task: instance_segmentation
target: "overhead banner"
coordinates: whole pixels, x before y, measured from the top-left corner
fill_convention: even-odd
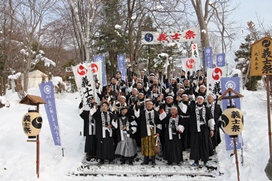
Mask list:
[[[122,75],[121,79],[122,77],[122,80],[126,81],[127,75],[126,61],[126,57],[125,54],[120,54],[117,56],[118,64],[118,69],[121,73]]]
[[[149,44],[159,44],[162,42],[158,41],[159,34],[160,34],[159,32],[151,31],[142,31],[141,36],[142,36],[141,39],[141,43],[144,44],[148,45]]]
[[[160,33],[155,31],[142,31],[141,39],[141,43],[144,44],[158,44],[163,43],[182,42],[192,42],[196,43],[200,41],[200,34],[199,27],[194,27],[196,28],[192,28],[182,31],[174,31],[164,32]]]
[[[40,94],[41,92],[41,97],[45,100],[46,104],[44,104],[48,120],[50,127],[51,132],[54,142],[55,145],[57,146],[61,146],[60,132],[59,127],[57,115],[56,104],[55,106],[54,88],[52,81],[40,84],[39,83]]]
[[[230,88],[239,93],[240,93],[240,78],[238,77],[224,77],[220,79],[221,85],[221,89],[223,94],[228,88]],[[226,150],[234,150],[233,140],[229,135],[225,134],[226,148]],[[238,138],[236,143],[237,149],[241,149],[243,145],[243,141],[241,133],[240,135],[239,133]],[[241,109],[240,100],[240,98],[233,98],[232,101],[232,106],[233,104],[236,108]],[[230,104],[229,99],[223,99],[222,102],[222,110],[224,111]],[[234,94],[232,93],[231,93],[232,95]]]
[[[94,62],[96,62],[101,61],[102,63],[102,85],[105,86],[107,85],[107,80],[106,69],[106,65],[104,55],[95,55],[94,58]]]

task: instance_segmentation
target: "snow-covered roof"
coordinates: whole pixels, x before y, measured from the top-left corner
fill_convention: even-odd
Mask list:
[[[44,76],[48,77],[48,75],[39,70],[35,70],[28,73],[30,74],[28,76],[31,78],[40,77]]]

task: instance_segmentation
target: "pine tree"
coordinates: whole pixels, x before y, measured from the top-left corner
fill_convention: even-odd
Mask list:
[[[122,20],[120,12],[118,10],[120,5],[119,0],[110,0],[112,1],[103,0],[102,2],[103,4],[101,16],[102,18],[102,22],[99,28],[99,30],[97,38],[95,38],[96,41],[92,48],[98,50],[94,53],[99,54],[106,54],[107,56],[105,57],[107,61],[106,60],[107,74],[111,74],[114,75],[116,71],[117,67],[117,55],[122,53],[126,53],[127,51],[126,44],[125,42],[126,38],[121,29],[116,28],[116,25],[122,26]]]
[[[248,91],[249,90],[256,91],[257,89],[257,83],[261,78],[261,76],[250,76],[249,72],[250,66],[251,47],[251,44],[254,39],[249,35],[247,35],[243,44],[242,42],[239,48],[241,48],[235,52],[235,57],[236,55],[235,62],[237,62],[236,67],[237,69],[241,70],[243,76],[243,80],[245,85]]]
[[[160,69],[162,69],[162,65],[158,65],[157,67],[154,66],[156,62],[157,56],[163,48],[161,44],[156,45],[156,44],[154,45],[143,45],[142,47],[142,51],[139,52],[139,57],[141,58],[137,61],[139,61],[139,63],[145,62],[147,64],[146,67],[147,71],[150,72],[156,72]],[[156,28],[153,27],[154,22],[150,16],[147,16],[143,22],[142,29],[142,31],[157,31]]]

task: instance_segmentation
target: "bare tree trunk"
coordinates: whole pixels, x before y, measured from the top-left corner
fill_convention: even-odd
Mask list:
[[[24,82],[23,87],[23,91],[24,89],[27,93],[28,88],[29,78],[29,74],[31,67],[31,63],[32,61],[30,57],[26,57],[27,61],[26,66],[24,73],[23,82]]]
[[[209,4],[209,0],[206,0],[204,8],[204,14],[203,11],[202,4],[201,0],[191,0],[191,2],[195,10],[199,24],[201,33],[201,46],[203,51],[204,49],[204,48],[209,46],[209,40],[207,27],[208,19],[208,15],[209,11],[208,8]],[[203,57],[202,61],[203,69],[205,70],[206,66],[205,68],[204,52],[202,51],[203,52],[202,57]]]
[[[1,75],[0,80],[0,94],[1,96],[4,95],[3,88],[4,88],[3,84],[4,82],[3,81],[3,77]]]
[[[91,28],[94,24],[95,13],[96,3],[100,2],[101,1],[88,0],[80,2],[77,2],[78,4],[77,8],[73,0],[69,0],[69,3],[71,8],[72,14],[72,18],[74,18],[73,24],[75,32],[77,43],[79,47],[80,50],[81,60],[83,62],[90,59],[90,51],[91,35],[90,37],[91,32]],[[86,5],[88,7],[83,7]]]

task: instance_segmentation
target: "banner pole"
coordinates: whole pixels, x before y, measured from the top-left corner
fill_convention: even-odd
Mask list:
[[[37,135],[36,146],[36,170],[37,178],[39,178],[39,171],[40,157],[40,146],[39,135]],[[37,104],[37,111],[39,114],[39,104]]]
[[[270,158],[272,155],[272,140],[271,136],[272,138],[271,127],[271,122],[270,107],[270,80],[271,76],[270,75],[266,75],[266,83],[267,91],[266,89],[267,93],[267,108],[268,124],[268,132],[269,144]]]
[[[37,135],[36,148],[36,170],[37,178],[39,178],[39,167],[40,161],[39,163],[40,157],[40,146],[39,135]]]
[[[240,181],[240,180],[239,165],[237,153],[236,141],[236,137],[233,137],[234,148],[235,160],[237,175],[237,177],[238,181]]]

